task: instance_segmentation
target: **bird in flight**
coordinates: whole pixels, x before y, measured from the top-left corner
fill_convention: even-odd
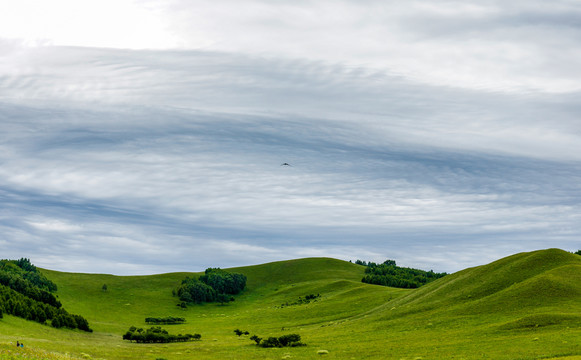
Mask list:
[[[289,165],[291,164],[284,162],[286,163],[283,163],[279,166],[291,166],[293,165]]]

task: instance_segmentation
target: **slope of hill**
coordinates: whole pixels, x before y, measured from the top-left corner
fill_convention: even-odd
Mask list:
[[[70,330],[59,330],[9,316],[0,319],[0,335],[5,342],[23,341],[31,347],[94,358],[116,359],[241,359],[320,358],[319,349],[330,359],[442,359],[457,358],[534,359],[556,357],[560,359],[581,355],[581,318],[581,257],[559,250],[552,249],[514,255],[486,265],[460,271],[415,290],[396,289],[360,283],[365,267],[334,259],[322,258],[301,259],[230,269],[248,276],[247,289],[227,306],[208,304],[181,309],[171,292],[184,277],[196,274],[176,273],[148,276],[121,276],[67,273],[43,270],[47,277],[58,285],[59,300],[69,309],[86,317],[95,331],[92,335]],[[172,333],[202,333],[202,340],[197,342],[168,344],[136,344],[121,340],[121,335],[132,325],[146,328],[145,317],[184,316],[186,323],[164,327]],[[289,349],[260,349],[246,336],[236,336],[232,330],[239,328],[262,337],[298,333],[308,346]],[[306,304],[296,300],[309,294],[321,294],[315,301]]]
[[[417,305],[423,307],[453,307],[461,312],[475,312],[481,314],[485,312],[503,312],[528,311],[528,307],[558,307],[581,297],[581,257],[558,249],[543,250],[513,255],[483,266],[467,269],[445,277],[432,284],[423,287],[403,298],[399,299],[397,303],[410,307]]]

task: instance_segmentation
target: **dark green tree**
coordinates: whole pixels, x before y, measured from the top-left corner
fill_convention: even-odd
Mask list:
[[[182,284],[178,289],[177,293],[181,301],[189,303],[194,303],[212,302],[216,300],[216,291],[210,286],[196,279],[188,279],[187,282]]]
[[[436,273],[431,270],[427,271],[417,269],[401,267],[397,266],[395,260],[387,260],[382,264],[378,264],[371,262],[368,263],[365,271],[366,275],[363,277],[362,282],[366,283],[399,288],[416,288],[446,275],[446,273]]]
[[[223,305],[227,303],[236,300],[231,295],[225,294],[217,294],[216,297],[216,301]]]
[[[259,345],[262,339],[263,338],[261,338],[256,335],[254,335],[249,338],[254,341],[255,341],[256,345]]]
[[[187,303],[220,302],[222,305],[235,299],[231,295],[237,294],[245,288],[247,279],[245,275],[241,274],[227,272],[218,268],[208,268],[202,276],[198,279],[186,277],[180,286],[171,293],[177,295],[181,301]]]

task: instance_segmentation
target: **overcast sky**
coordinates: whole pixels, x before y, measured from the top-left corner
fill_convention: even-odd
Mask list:
[[[35,265],[55,270],[123,274],[146,274],[249,265],[296,258],[317,256],[378,261],[395,259],[399,265],[450,272],[486,263],[517,252],[555,247],[571,251],[581,249],[581,4],[576,0],[480,0],[364,0],[243,0],[102,0],[4,1],[0,6],[0,258],[30,258]]]

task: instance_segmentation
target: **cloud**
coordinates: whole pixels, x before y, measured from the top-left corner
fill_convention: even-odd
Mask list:
[[[17,257],[37,252],[41,261],[58,256],[72,260],[64,269],[72,272],[79,257],[107,258],[106,263],[91,259],[84,271],[121,273],[125,268],[140,273],[159,271],[200,270],[208,266],[236,266],[306,256],[335,256],[363,258],[395,257],[413,266],[414,255],[427,256],[441,245],[468,251],[488,245],[523,251],[536,242],[540,246],[569,246],[578,235],[574,214],[579,213],[577,183],[580,172],[576,163],[495,154],[397,141],[380,143],[365,129],[344,120],[236,114],[205,113],[169,108],[147,108],[147,113],[133,107],[110,107],[102,111],[72,108],[36,109],[21,105],[7,108],[19,124],[3,123],[6,136],[3,145],[12,150],[3,155],[0,176],[3,193],[3,237],[14,243],[9,252]],[[439,271],[453,271],[476,260],[472,257],[464,263],[420,262]],[[58,122],[43,122],[44,114],[57,114]],[[293,167],[280,167],[281,162],[290,162]],[[94,121],[115,118],[120,121]]]
[[[240,9],[236,2],[198,2],[198,8],[177,0],[164,5],[156,1],[121,3],[121,12],[136,7],[159,22],[160,40],[168,30],[175,37],[167,45],[124,39],[115,44],[105,35],[96,38],[108,47],[32,45],[25,40],[2,40],[0,46],[0,235],[5,257],[30,257],[37,265],[69,271],[144,273],[236,266],[307,256],[323,256],[378,261],[393,257],[401,264],[453,271],[515,252],[544,247],[574,248],[579,237],[581,158],[576,52],[576,8],[566,1],[553,4],[549,12],[541,3],[405,2],[296,2],[285,4],[253,0]],[[54,35],[52,42],[70,45],[99,45],[89,30],[86,42]]]
[[[80,226],[63,221],[54,219],[40,219],[36,221],[28,221],[28,224],[39,230],[44,231],[69,232],[76,232],[82,229]]]
[[[243,54],[247,56],[311,60],[372,69],[383,73],[404,75],[422,83],[474,89],[485,88],[502,92],[537,91],[561,93],[581,90],[575,79],[579,77],[577,43],[581,11],[576,4],[565,0],[548,3],[541,1],[488,2],[451,0],[425,1],[309,1],[277,2],[258,0],[246,1],[243,6],[235,1],[180,0],[166,1],[103,1],[92,5],[73,1],[60,0],[47,4],[25,1],[8,5],[0,19],[0,33],[9,38],[21,38],[28,43],[48,43],[56,45],[128,49],[172,49],[213,51]]]

